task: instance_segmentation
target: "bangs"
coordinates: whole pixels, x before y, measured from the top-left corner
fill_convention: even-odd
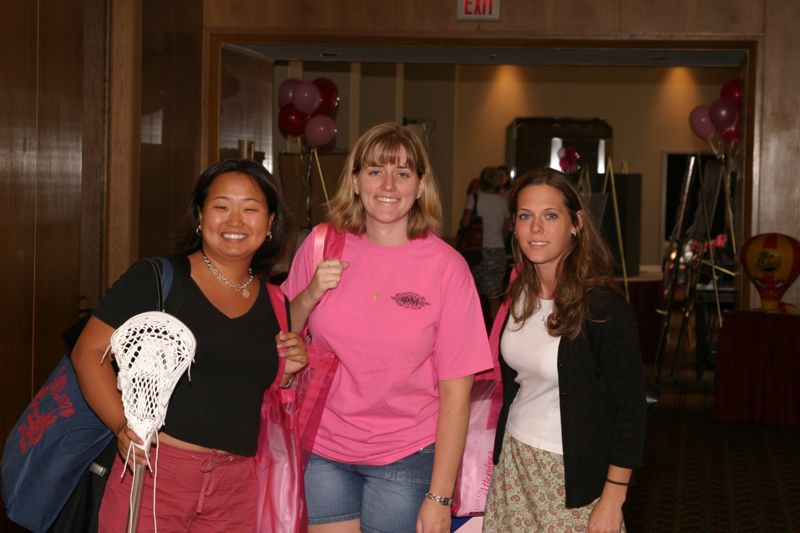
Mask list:
[[[368,167],[388,165],[404,166],[410,169],[414,169],[420,178],[425,174],[425,169],[421,168],[421,161],[415,155],[414,144],[408,145],[400,138],[396,136],[378,138],[371,146],[366,147],[358,169],[353,169],[357,172],[363,167]],[[406,160],[401,160],[403,150],[405,152]]]

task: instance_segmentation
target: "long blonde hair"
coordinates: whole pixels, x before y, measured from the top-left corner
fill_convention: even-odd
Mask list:
[[[329,203],[328,217],[330,222],[338,231],[346,231],[359,235],[365,231],[366,214],[363,206],[355,191],[353,178],[363,167],[403,163],[400,159],[401,148],[405,149],[407,159],[405,164],[414,170],[424,185],[422,194],[415,202],[408,215],[408,228],[407,233],[409,239],[423,238],[430,232],[441,235],[442,219],[442,207],[434,172],[431,167],[427,152],[419,139],[410,129],[391,122],[387,122],[372,127],[359,138],[350,153],[341,172],[337,191]]]
[[[565,175],[548,167],[526,173],[514,182],[510,198],[512,214],[516,221],[520,193],[526,188],[535,185],[547,185],[559,191],[569,214],[572,225],[578,229],[571,246],[557,268],[553,311],[549,316],[546,323],[549,333],[554,336],[564,336],[573,340],[579,333],[588,311],[587,295],[599,287],[617,287],[613,277],[613,258],[590,213],[586,210],[578,192]],[[518,277],[509,285],[508,294],[512,301],[511,312],[516,322],[523,322],[538,309],[541,284],[535,265],[522,253],[515,237],[512,241],[513,256],[518,267]],[[578,212],[582,212],[583,216],[579,218]]]

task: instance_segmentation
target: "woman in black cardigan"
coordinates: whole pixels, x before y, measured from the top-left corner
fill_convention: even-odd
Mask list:
[[[516,181],[510,199],[514,223],[513,251],[517,266],[492,332],[492,349],[497,352],[503,374],[504,400],[495,449],[499,456],[489,493],[483,530],[490,532],[533,531],[561,531],[618,532],[624,529],[622,509],[634,469],[642,464],[646,418],[645,389],[636,325],[631,308],[614,288],[611,254],[568,178],[551,168],[529,172]]]

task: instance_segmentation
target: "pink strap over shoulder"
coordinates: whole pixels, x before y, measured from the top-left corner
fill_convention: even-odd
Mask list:
[[[319,223],[313,230],[314,245],[313,256],[313,267],[315,268],[323,259],[341,259],[346,237],[345,233],[338,231],[332,226],[327,223]]]
[[[314,227],[313,232],[314,243],[313,256],[313,269],[324,259],[324,249],[327,235],[329,228],[328,224],[322,223]]]
[[[289,331],[287,310],[285,296],[279,286],[268,283],[266,285],[273,310],[281,331]],[[286,360],[280,356],[279,361],[279,366],[276,379],[279,382],[283,374]]]

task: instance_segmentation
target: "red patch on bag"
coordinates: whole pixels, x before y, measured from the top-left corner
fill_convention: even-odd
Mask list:
[[[63,373],[37,392],[30,405],[29,411],[26,416],[25,422],[18,427],[18,431],[21,435],[19,443],[22,455],[26,454],[29,449],[39,443],[45,430],[56,422],[60,417],[66,418],[75,414],[72,402],[66,393],[67,375]],[[46,408],[53,407],[41,413],[40,408]]]

